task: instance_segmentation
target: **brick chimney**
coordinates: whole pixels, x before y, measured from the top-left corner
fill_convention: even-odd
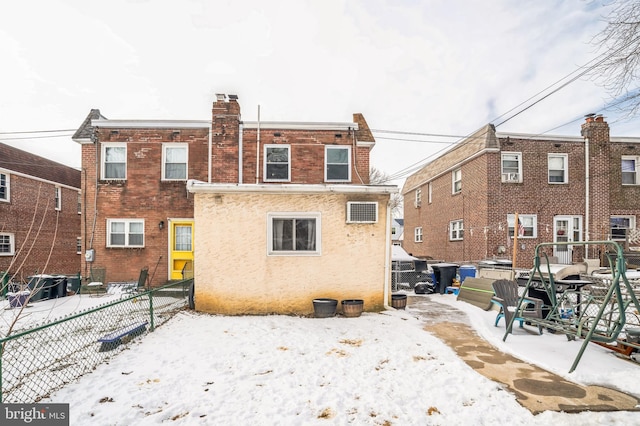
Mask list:
[[[238,183],[239,179],[238,173],[239,149],[239,126],[241,118],[240,111],[240,106],[236,95],[217,94],[212,110],[212,182],[217,183]]]
[[[585,150],[588,150],[588,171],[585,169],[585,181],[588,185],[588,217],[585,223],[585,232],[589,232],[588,239],[592,241],[606,240],[609,232],[610,204],[610,170],[611,150],[609,126],[602,115],[588,114],[581,128],[581,133],[585,140]]]

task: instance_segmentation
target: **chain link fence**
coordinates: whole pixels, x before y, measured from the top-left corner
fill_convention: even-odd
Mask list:
[[[131,294],[123,293],[119,300],[111,302],[43,324],[24,330],[15,330],[8,336],[0,339],[0,380],[1,396],[0,403],[29,403],[38,402],[66,384],[93,370],[99,365],[126,348],[127,338],[123,336],[121,344],[106,349],[98,340],[104,336],[133,324],[147,323],[149,331],[162,324],[188,305],[189,290],[194,279],[188,279],[150,290]]]

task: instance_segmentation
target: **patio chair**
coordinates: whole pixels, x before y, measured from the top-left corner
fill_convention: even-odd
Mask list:
[[[491,302],[499,306],[500,310],[496,317],[495,324],[496,328],[500,319],[504,317],[506,327],[510,323],[513,316],[515,315],[514,321],[518,321],[521,328],[528,321],[533,318],[542,319],[542,310],[543,300],[531,297],[526,297],[520,310],[516,314],[516,307],[521,297],[518,292],[518,286],[517,282],[503,279],[495,281],[492,285],[495,295],[491,298]],[[537,324],[539,334],[542,334],[542,325]]]

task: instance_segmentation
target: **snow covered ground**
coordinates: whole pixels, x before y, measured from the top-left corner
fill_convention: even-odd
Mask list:
[[[249,316],[235,317],[208,315],[185,311],[151,333],[134,340],[130,347],[76,382],[67,385],[44,402],[70,403],[71,425],[148,425],[166,423],[182,425],[254,424],[293,425],[466,425],[470,424],[553,425],[637,424],[639,412],[586,412],[575,414],[547,412],[535,416],[518,404],[513,396],[500,385],[481,376],[459,359],[451,348],[423,329],[430,316],[410,307],[405,311],[390,310],[380,313],[365,313],[359,318],[303,318],[287,316]],[[500,349],[578,383],[611,386],[640,398],[640,364],[620,359],[610,351],[593,344],[589,346],[575,372],[567,374],[582,342],[570,342],[562,335],[545,334],[538,336],[519,330],[502,343],[504,328],[492,326],[496,314],[456,300],[454,295],[420,295],[464,311],[480,335]],[[75,297],[57,301],[58,306],[82,306],[96,303],[96,298]],[[31,308],[46,312],[44,305],[38,304]]]

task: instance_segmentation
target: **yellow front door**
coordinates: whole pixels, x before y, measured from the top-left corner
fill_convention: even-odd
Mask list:
[[[193,221],[171,221],[171,225],[170,280],[179,280],[193,277],[193,261],[194,257],[193,244]]]

